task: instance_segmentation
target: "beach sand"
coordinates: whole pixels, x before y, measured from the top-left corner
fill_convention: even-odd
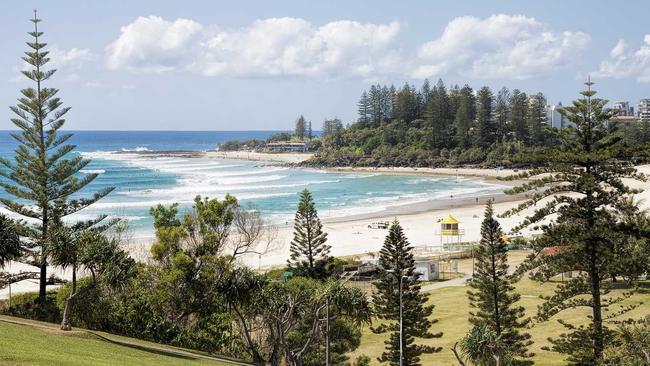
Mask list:
[[[384,229],[372,229],[367,226],[373,222],[399,220],[411,244],[416,247],[416,252],[432,254],[441,249],[440,223],[436,222],[450,214],[460,221],[460,228],[463,234],[457,241],[475,241],[480,239],[480,228],[487,199],[495,199],[494,209],[496,214],[500,214],[514,207],[523,201],[524,196],[510,196],[500,193],[478,197],[448,197],[437,201],[405,206],[396,206],[377,213],[338,218],[323,219],[324,229],[328,234],[328,243],[331,247],[331,254],[335,256],[351,256],[368,257],[368,253],[377,253],[381,248],[388,230]],[[448,168],[450,169],[392,168],[371,169],[361,168],[341,168],[337,171],[368,171],[397,174],[454,175],[471,179],[494,180],[498,177],[503,177],[516,172],[511,170]],[[289,248],[293,231],[293,222],[289,221],[279,226],[273,250],[262,255],[249,255],[242,258],[241,262],[254,268],[265,269],[283,266],[289,256]],[[650,208],[650,183],[629,180],[625,182],[629,187],[646,189],[635,197],[643,209]],[[533,207],[513,216],[499,219],[504,231],[508,233],[536,208]],[[150,242],[131,242],[125,246],[136,259],[143,260],[147,259]],[[282,162],[294,162],[300,158],[306,158],[301,154],[270,154],[256,153],[252,157],[260,160],[279,161],[277,157],[282,157]],[[38,287],[36,281],[26,281],[13,287],[14,293],[29,291],[36,291]],[[26,269],[25,265],[13,264],[4,269],[10,272],[15,272]],[[235,158],[232,154],[213,152],[208,155],[217,158]],[[638,166],[639,172],[650,175],[650,165]],[[69,274],[53,267],[50,271],[68,279]],[[526,229],[517,235],[529,236],[536,233]],[[7,297],[7,289],[1,289],[0,298]],[[521,182],[507,182],[508,186]],[[539,202],[538,207],[543,206],[544,202]]]
[[[488,180],[493,180],[521,173],[525,170],[504,169],[500,168],[494,169],[470,168],[424,168],[402,167],[341,167],[328,169],[332,171],[368,172],[388,174],[410,174],[433,175],[440,175],[477,178]]]
[[[437,204],[438,208],[431,208],[423,211],[409,212],[407,207],[401,207],[387,210],[387,212],[359,217],[328,219],[323,220],[324,230],[328,235],[328,243],[331,247],[331,254],[335,256],[355,256],[366,257],[368,253],[374,253],[380,251],[388,229],[374,229],[367,226],[374,222],[399,220],[410,243],[414,246],[418,252],[433,254],[440,251],[442,244],[440,225],[437,221],[444,218],[450,214],[461,222],[459,228],[463,233],[462,237],[444,240],[467,241],[472,241],[480,239],[480,227],[486,202],[490,198],[494,198],[496,202],[494,206],[495,212],[501,213],[521,202],[521,198],[498,194],[489,196],[481,196],[477,205],[475,197],[459,199],[445,199],[440,202],[431,202],[432,207]],[[262,256],[250,256],[244,259],[244,263],[254,268],[264,269],[284,265],[289,255],[289,248],[292,237],[293,222],[289,222],[278,228],[277,246],[273,252],[267,253]],[[521,222],[526,212],[519,215],[499,220],[506,232]],[[531,235],[532,231],[524,230],[521,235]]]
[[[314,155],[311,153],[265,153],[249,151],[209,151],[205,153],[206,157],[216,158],[237,159],[256,161],[266,161],[297,164],[307,160]]]
[[[325,230],[328,234],[328,243],[331,247],[331,254],[335,256],[352,256],[367,257],[369,253],[377,253],[381,248],[388,230],[384,229],[372,229],[367,226],[374,222],[399,220],[410,243],[421,253],[434,253],[440,250],[442,245],[441,230],[439,220],[450,214],[461,222],[459,227],[463,234],[457,241],[476,241],[480,239],[480,229],[487,199],[495,199],[494,212],[499,215],[517,206],[526,199],[522,196],[510,196],[502,193],[478,197],[478,204],[475,197],[451,198],[415,205],[394,207],[379,213],[323,220]],[[463,169],[382,168],[376,169],[354,168],[335,169],[341,171],[368,171],[399,174],[412,173],[434,175],[446,174],[488,180],[507,176],[517,172],[510,170],[478,169]],[[289,255],[289,248],[292,237],[292,221],[278,228],[277,248],[272,252],[259,256],[255,255],[244,258],[243,262],[251,267],[263,269],[284,265]],[[516,233],[510,232],[538,207],[543,207],[547,200],[543,200],[534,206],[510,217],[502,217],[498,219],[505,233],[515,235],[530,236],[538,233],[526,228]],[[635,197],[643,209],[650,209],[650,183],[630,180],[624,182],[633,188],[645,189]],[[638,166],[638,172],[650,175],[650,165]],[[512,181],[507,185],[518,185],[522,181]]]

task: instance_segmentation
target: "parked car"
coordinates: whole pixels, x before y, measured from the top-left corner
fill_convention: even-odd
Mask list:
[[[368,228],[373,229],[386,229],[389,227],[390,223],[386,221],[387,222],[374,222],[368,225]]]

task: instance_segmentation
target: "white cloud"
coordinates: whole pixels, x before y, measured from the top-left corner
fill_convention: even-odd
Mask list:
[[[611,50],[609,59],[602,61],[599,66],[599,69],[593,73],[594,76],[606,78],[626,78],[631,77],[636,78],[638,82],[645,83],[650,82],[650,33],[644,36],[644,43],[636,50],[628,51],[628,47],[624,40],[619,40],[615,47]]]
[[[44,50],[49,51],[48,57],[51,60],[46,64],[46,69],[57,69],[56,77],[61,78],[66,81],[76,81],[80,79],[79,73],[86,63],[93,59],[94,55],[88,48],[73,48],[66,50],[53,46]],[[33,67],[24,61],[21,67],[17,66],[12,68],[17,74],[9,80],[16,82],[24,81],[27,79],[19,72],[33,69]]]
[[[73,48],[66,51],[55,47],[52,47],[48,56],[51,60],[47,66],[51,68],[57,69],[58,75],[62,76],[67,81],[76,81],[80,79],[79,72],[88,61],[92,60],[93,56],[92,52],[88,49]]]
[[[585,49],[590,41],[589,35],[581,32],[553,32],[544,24],[531,17],[520,15],[511,15],[499,14],[483,19],[470,16],[458,17],[449,22],[440,37],[421,46],[418,53],[419,63],[411,73],[415,77],[430,77],[453,72],[466,76],[483,78],[526,79],[545,74],[566,66]]]
[[[107,46],[107,67],[113,70],[125,68],[138,71],[161,72],[175,69],[180,64],[187,62],[191,59],[188,51],[196,44],[198,35],[203,28],[201,24],[187,19],[178,19],[172,22],[168,21],[156,16],[140,17],[131,23],[121,28],[121,33],[118,39]]]
[[[400,28],[397,22],[385,24],[362,23],[354,21],[334,21],[318,27],[301,18],[274,18],[258,20],[246,27],[236,30],[224,30],[215,25],[204,26],[191,20],[183,19],[168,21],[157,16],[139,18],[130,24],[121,28],[121,35],[106,48],[108,69],[123,69],[140,72],[188,71],[210,76],[256,77],[283,76],[337,76],[342,75],[366,77],[379,73],[397,72],[401,59],[394,42]]]
[[[72,48],[66,51],[56,47],[52,47],[48,56],[51,59],[48,67],[59,69],[79,69],[87,62],[93,58],[92,52],[88,49]]]
[[[625,41],[623,40],[619,40],[616,45],[610,52],[610,57],[615,58],[617,58],[623,55],[626,50],[627,45]]]

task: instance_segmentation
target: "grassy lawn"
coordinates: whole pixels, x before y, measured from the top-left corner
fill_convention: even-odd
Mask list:
[[[422,365],[458,365],[450,349],[469,329],[467,318],[469,307],[466,292],[468,287],[448,287],[435,290],[430,293],[430,303],[435,305],[433,317],[439,321],[433,327],[434,332],[443,331],[443,338],[424,340],[419,340],[422,343],[444,348],[438,354],[422,355]],[[565,330],[554,318],[547,322],[535,324],[529,331],[535,343],[531,349],[536,355],[534,359],[536,365],[544,366],[561,365],[565,364],[561,355],[553,352],[543,351],[541,347],[550,345],[546,338],[557,336]],[[537,306],[543,302],[538,296],[551,294],[555,284],[540,284],[525,278],[517,284],[517,288],[522,297],[520,302],[526,309],[527,315],[532,317],[536,314]],[[353,358],[357,355],[366,354],[372,358],[372,365],[379,365],[375,358],[383,352],[386,336],[373,334],[367,327],[363,331],[361,346],[355,352]],[[636,295],[625,303],[634,303],[643,302],[643,305],[624,315],[621,319],[634,318],[638,319],[650,313],[650,292],[646,291]],[[588,309],[566,311],[560,314],[561,319],[571,321],[575,324],[585,320]],[[613,290],[612,295],[620,294],[620,290]]]
[[[173,347],[167,347],[147,342],[122,337],[110,336],[112,341],[133,343],[131,345],[121,345],[101,338],[108,335],[101,333],[97,336],[85,331],[73,331],[64,333],[58,330],[56,325],[37,322],[25,322],[31,325],[12,324],[0,320],[0,365],[140,365],[154,365],[158,366],[173,365],[202,365],[225,366],[231,364],[205,359],[202,355],[189,353]]]

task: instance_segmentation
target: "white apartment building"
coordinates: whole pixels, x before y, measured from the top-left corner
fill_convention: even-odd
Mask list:
[[[642,99],[639,101],[638,108],[638,115],[639,119],[643,122],[650,122],[650,99]]]
[[[559,113],[558,109],[562,107],[562,103],[560,102],[556,105],[549,105],[546,107],[547,113],[547,120],[550,127],[560,129],[565,128],[571,126],[575,127],[575,124],[566,119],[564,116]]]

